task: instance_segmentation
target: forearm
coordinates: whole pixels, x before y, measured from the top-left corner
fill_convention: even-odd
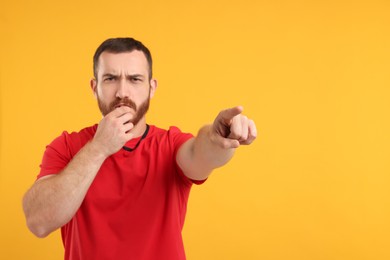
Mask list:
[[[227,147],[222,144],[219,140],[215,140],[215,134],[212,133],[213,129],[211,125],[206,125],[200,129],[197,136],[186,143],[183,146],[179,151],[179,159],[177,160],[185,175],[190,178],[196,180],[202,180],[207,178],[214,169],[223,166],[231,159],[235,152],[235,148]]]
[[[33,233],[39,237],[43,237],[70,221],[80,206],[85,196],[87,191],[106,157],[99,152],[91,142],[85,145],[76,155],[63,171],[58,174],[37,181],[26,194],[23,199],[23,206],[26,217],[28,227]]]
[[[206,125],[200,129],[197,136],[194,140],[193,149],[193,155],[196,162],[202,165],[206,169],[210,171],[214,169],[222,166],[226,164],[233,156],[236,149],[235,148],[227,147],[222,144],[213,138],[216,136],[212,133],[213,129],[211,125]]]

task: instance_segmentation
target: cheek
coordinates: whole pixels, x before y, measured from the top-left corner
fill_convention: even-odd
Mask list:
[[[149,96],[149,90],[147,90],[143,89],[136,92],[136,93],[134,92],[133,98],[135,102],[140,103],[144,102]]]
[[[101,99],[112,99],[113,96],[115,96],[115,90],[114,92],[113,88],[98,88],[99,92],[98,93]]]

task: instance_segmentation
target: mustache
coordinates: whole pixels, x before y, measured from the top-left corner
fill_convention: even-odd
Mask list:
[[[116,98],[110,105],[110,109],[111,111],[115,109],[116,107],[121,106],[127,106],[131,108],[135,111],[137,111],[137,106],[134,101],[130,100],[132,99],[125,98],[121,99],[122,98]]]

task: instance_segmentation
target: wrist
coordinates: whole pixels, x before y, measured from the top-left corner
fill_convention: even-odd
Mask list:
[[[86,146],[86,147],[93,157],[94,158],[102,160],[105,160],[111,154],[107,154],[105,151],[104,147],[96,142],[97,141],[91,140],[93,141],[88,142]]]

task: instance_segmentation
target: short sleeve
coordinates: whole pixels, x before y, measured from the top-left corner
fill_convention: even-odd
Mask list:
[[[63,132],[61,136],[60,136],[55,139],[47,146],[43,156],[42,162],[40,166],[41,169],[39,174],[37,177],[38,179],[44,176],[59,173],[70,161],[72,156],[67,144],[67,136],[70,135],[66,132]]]

